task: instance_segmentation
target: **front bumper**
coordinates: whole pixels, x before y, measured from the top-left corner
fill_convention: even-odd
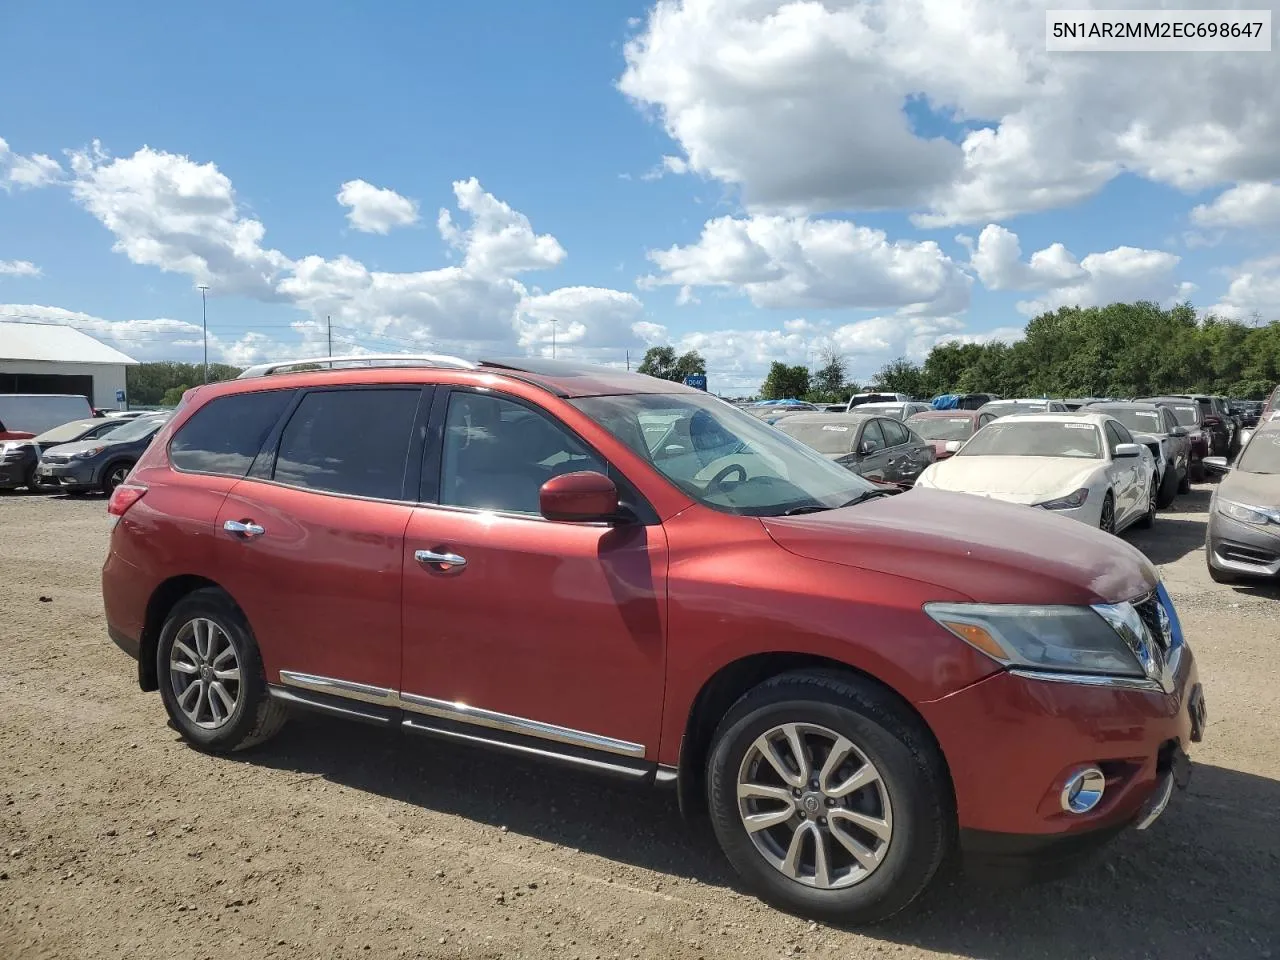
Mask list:
[[[65,463],[50,463],[42,460],[37,469],[37,479],[42,485],[72,489],[86,489],[98,486],[98,465],[91,461],[72,461]]]
[[[1247,524],[1223,515],[1211,506],[1206,543],[1207,562],[1214,569],[1235,575],[1262,578],[1274,578],[1280,575],[1280,535],[1269,531],[1278,528]]]

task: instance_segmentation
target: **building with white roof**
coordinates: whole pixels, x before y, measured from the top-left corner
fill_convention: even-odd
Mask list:
[[[126,369],[137,361],[75,328],[57,324],[17,322],[0,320],[0,394],[77,394],[86,396],[95,408],[121,409],[125,407],[126,389]]]

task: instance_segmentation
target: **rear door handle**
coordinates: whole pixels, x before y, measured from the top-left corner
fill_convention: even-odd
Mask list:
[[[223,526],[224,531],[242,536],[247,539],[261,536],[265,533],[265,529],[261,526],[252,521],[243,522],[234,520],[226,520]]]
[[[440,566],[443,569],[463,569],[467,564],[467,560],[460,555],[450,552],[439,552],[428,550],[416,550],[414,556],[415,560],[420,563]]]

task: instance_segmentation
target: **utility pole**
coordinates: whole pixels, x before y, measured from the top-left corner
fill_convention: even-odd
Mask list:
[[[630,369],[630,353],[629,348],[626,352],[626,369],[629,373]]]
[[[328,345],[328,356],[332,359],[332,329],[331,316],[327,315],[326,318]]]
[[[552,359],[556,359],[556,329],[557,319],[551,319],[552,329]]]
[[[197,285],[201,292],[202,302],[203,355],[203,380],[206,385],[209,381],[208,342],[207,339],[207,291],[210,287],[206,284]]]

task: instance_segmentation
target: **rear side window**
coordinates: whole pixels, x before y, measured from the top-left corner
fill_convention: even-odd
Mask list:
[[[310,392],[303,398],[282,433],[273,478],[278,482],[304,488],[370,498],[394,500],[404,499],[404,482],[415,417],[422,392],[420,388],[385,388]]]
[[[171,442],[169,450],[171,463],[181,471],[244,477],[267,437],[294,396],[294,390],[234,394],[213,399],[198,410],[178,430]]]

